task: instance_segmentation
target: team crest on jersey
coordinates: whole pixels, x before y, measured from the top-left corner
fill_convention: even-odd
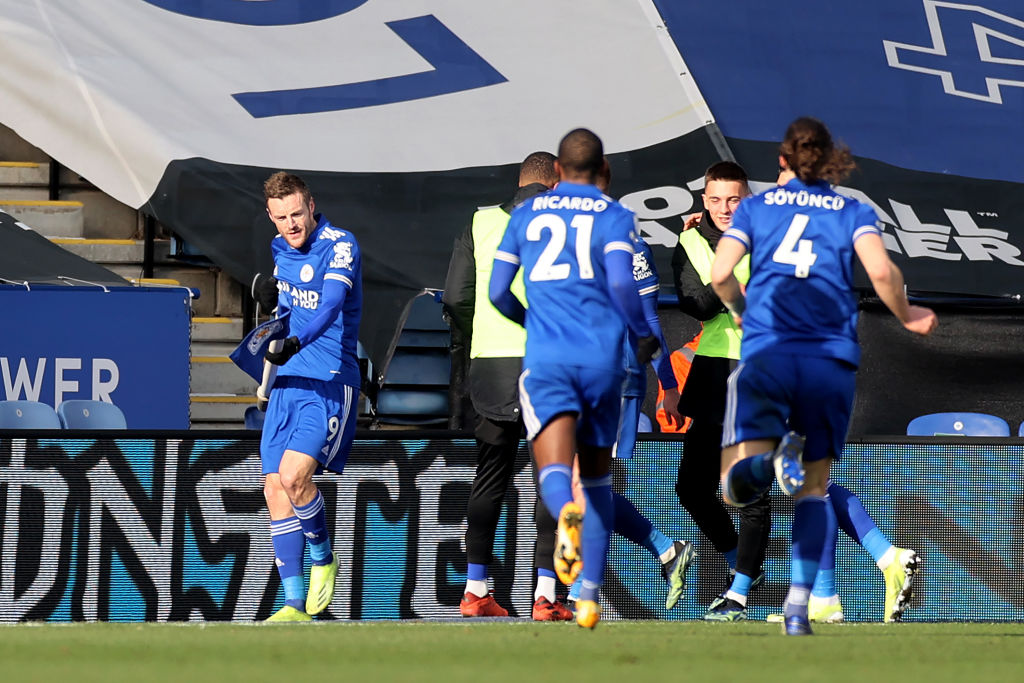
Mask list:
[[[650,265],[644,254],[639,252],[633,254],[633,275],[635,281],[640,281],[652,277],[653,275]]]
[[[306,264],[301,267],[300,273],[300,280],[303,282],[309,282],[313,279],[315,272],[311,264]]]
[[[352,246],[351,242],[342,242],[334,244],[334,255],[330,264],[330,268],[351,269],[353,263]]]

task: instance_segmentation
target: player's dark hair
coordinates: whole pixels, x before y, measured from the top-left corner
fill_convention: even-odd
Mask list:
[[[600,171],[604,161],[603,145],[599,137],[590,130],[583,128],[578,128],[565,135],[559,144],[558,153],[558,161],[563,170],[570,175],[582,175],[594,179]]]
[[[848,148],[842,145],[834,144],[830,133],[824,123],[812,117],[801,117],[791,123],[780,146],[780,153],[785,159],[790,168],[802,182],[808,183],[823,179],[835,184],[845,179],[856,166]]]
[[[712,181],[740,182],[746,187],[748,184],[748,177],[744,169],[737,163],[730,161],[720,161],[708,167],[705,173],[705,186]]]
[[[552,187],[558,182],[558,176],[555,170],[554,164],[556,157],[548,151],[536,151],[527,156],[520,165],[519,180],[520,186],[536,182]]]
[[[311,196],[310,192],[304,181],[296,175],[287,173],[283,171],[279,171],[270,176],[264,183],[264,190],[265,200],[273,199],[281,199],[297,192],[301,192],[304,203],[309,203]]]

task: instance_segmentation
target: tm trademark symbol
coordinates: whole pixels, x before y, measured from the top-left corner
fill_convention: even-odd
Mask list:
[[[998,213],[994,212],[979,211],[977,214],[982,217],[998,218],[999,217]]]

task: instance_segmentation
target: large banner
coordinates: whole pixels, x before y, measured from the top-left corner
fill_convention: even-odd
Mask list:
[[[651,0],[589,3],[585,9],[572,0],[491,0],[486,9],[458,0],[209,1],[129,0],[82,3],[77,0],[0,1],[0,91],[5,95],[1,121],[118,199],[149,212],[243,282],[271,270],[268,245],[274,231],[263,210],[262,181],[276,169],[296,170],[309,180],[318,206],[335,224],[352,230],[362,246],[366,300],[361,338],[376,366],[383,368],[403,306],[424,288],[442,288],[451,246],[477,207],[505,202],[515,190],[517,163],[534,150],[554,150],[565,132],[584,125],[601,135],[614,162],[618,194],[687,181],[722,154],[711,116]],[[656,167],[632,154],[690,136],[700,139],[685,145],[683,157],[661,153]]]
[[[263,620],[283,604],[259,473],[258,440],[251,435],[214,438],[37,439],[8,434],[0,438],[0,512],[4,521],[0,549],[0,621],[86,621]],[[1018,620],[1024,607],[1024,587],[1019,580],[1020,508],[1016,482],[1021,481],[1024,449],[1019,440],[969,439],[953,444],[931,439],[908,439],[895,443],[851,442],[834,472],[834,479],[857,493],[892,543],[916,549],[924,561],[914,600],[904,619],[912,621]],[[465,510],[474,471],[475,443],[470,439],[379,439],[364,435],[356,441],[344,475],[318,478],[341,567],[334,601],[321,619],[459,619],[458,604],[465,585]],[[617,537],[613,543],[603,600],[606,618],[698,619],[725,582],[726,565],[678,505],[673,489],[681,442],[641,438],[634,460],[616,465],[615,483],[665,534],[695,541],[699,556],[680,606],[667,613],[657,559]],[[523,447],[499,525],[492,574],[496,599],[515,616],[529,618],[533,586],[533,480]],[[836,577],[847,620],[881,621],[884,591],[883,577],[866,552],[844,537],[840,539]],[[780,609],[788,582],[791,500],[776,494],[765,586],[751,594],[750,618],[761,619]]]
[[[190,295],[186,288],[101,287],[79,282],[78,286],[0,285],[0,304],[8,333],[0,350],[0,400],[28,400],[44,402],[56,408],[67,399],[101,400],[117,405],[125,415],[128,429],[188,429],[189,423],[190,337],[191,316]]]
[[[655,0],[736,159],[758,178],[775,175],[779,145],[789,121],[807,114],[824,120],[857,157],[860,168],[840,191],[870,203],[879,212],[887,248],[904,271],[911,290],[1019,298],[1024,292],[1024,168],[1010,151],[1024,147],[1024,6],[1017,0],[979,0],[969,3],[934,0],[866,0],[838,4],[796,0],[784,4],[737,2],[726,15],[718,4]]]
[[[809,113],[825,120],[857,155],[862,169],[840,190],[869,202],[877,209],[888,245],[914,291],[999,296],[1022,294],[1024,175],[1013,151],[1024,143],[1024,11],[1016,0],[825,3],[797,0],[781,6],[744,0],[729,5],[663,0],[489,0],[486,10],[463,0],[207,0],[0,1],[0,121],[113,196],[154,216],[244,283],[270,270],[269,241],[274,233],[262,207],[261,181],[276,169],[295,170],[309,179],[318,206],[335,224],[352,230],[363,247],[366,303],[360,337],[376,367],[384,369],[405,304],[423,289],[442,287],[453,240],[477,207],[505,202],[514,190],[517,164],[532,150],[553,150],[563,133],[582,125],[602,135],[613,168],[612,194],[634,205],[667,285],[668,253],[681,227],[680,212],[699,208],[702,170],[719,159],[737,158],[757,181],[770,184],[776,176],[776,147],[789,120]]]

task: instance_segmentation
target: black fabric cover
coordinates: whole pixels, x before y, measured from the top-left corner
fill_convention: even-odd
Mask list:
[[[32,230],[24,228],[10,215],[0,211],[0,277],[8,284],[67,284],[79,286],[88,283],[110,286],[129,285],[128,281],[111,271],[69,252]]]

